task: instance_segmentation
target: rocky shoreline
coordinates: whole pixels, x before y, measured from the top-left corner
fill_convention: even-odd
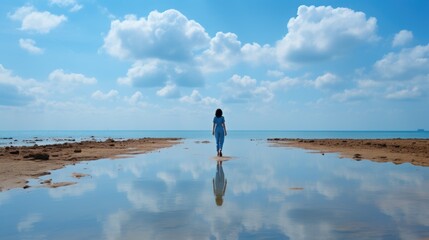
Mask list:
[[[50,171],[83,161],[95,160],[105,158],[123,158],[128,155],[139,154],[171,146],[180,142],[180,138],[143,138],[141,139],[136,139],[120,140],[108,139],[104,141],[96,141],[68,142],[60,144],[24,146],[18,146],[0,147],[0,191],[3,191],[18,187],[28,187],[27,183],[29,179],[38,177],[49,174]]]
[[[357,160],[361,160],[365,159],[377,162],[391,162],[396,164],[409,163],[419,166],[429,166],[429,139],[301,139],[279,138],[266,139],[270,142],[285,146],[302,148],[312,150],[322,154],[335,152],[339,153],[341,157],[350,158]]]

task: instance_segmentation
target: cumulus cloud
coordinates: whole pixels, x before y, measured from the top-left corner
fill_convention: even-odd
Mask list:
[[[338,82],[339,80],[337,76],[333,74],[328,72],[329,73],[325,73],[325,74],[318,77],[317,77],[313,83],[316,88],[323,88],[334,84]]]
[[[202,86],[203,82],[203,76],[199,70],[190,64],[186,63],[174,63],[166,61],[156,60],[150,61],[136,61],[128,71],[126,76],[118,79],[118,83],[140,87],[150,87],[163,86],[167,83],[173,83],[179,86],[183,86],[187,87],[194,86]]]
[[[245,62],[249,62],[249,63],[257,65],[262,64],[276,64],[276,49],[267,44],[266,44],[262,46],[257,43],[247,43],[241,48],[242,60]]]
[[[247,102],[254,99],[261,99],[264,101],[270,101],[274,98],[273,90],[264,81],[259,85],[257,80],[246,75],[242,76],[235,74],[223,85],[223,101],[232,103]]]
[[[77,73],[66,73],[61,69],[56,69],[50,73],[48,79],[54,82],[55,82],[63,84],[78,85],[83,84],[87,85],[90,84],[94,84],[97,82],[96,78],[92,77],[86,77],[85,75]]]
[[[0,105],[5,106],[20,106],[25,105],[29,103],[34,99],[33,94],[37,89],[39,87],[37,83],[33,79],[27,80],[21,78],[21,77],[13,75],[12,71],[8,69],[4,68],[2,64],[0,64]]]
[[[328,59],[342,54],[358,43],[363,42],[370,42],[378,39],[376,34],[377,22],[375,18],[371,17],[367,19],[366,15],[362,12],[356,12],[351,9],[345,8],[335,8],[328,6],[307,6],[301,5],[298,9],[296,17],[290,19],[287,25],[288,31],[284,38],[277,43],[277,49],[280,62],[286,65],[291,62],[304,62]]]
[[[68,19],[63,15],[56,15],[51,13],[47,11],[42,12],[38,11],[32,5],[27,5],[17,9],[13,14],[8,14],[11,19],[21,22],[21,30],[28,31],[33,31],[39,33],[49,33],[53,29],[57,27]]]
[[[61,7],[70,8],[70,12],[76,12],[82,9],[83,7],[82,5],[78,4],[76,0],[49,0],[50,4],[59,6]]]
[[[411,41],[412,41],[413,37],[413,33],[410,31],[406,30],[402,30],[396,34],[392,42],[392,46],[395,47],[401,46],[405,45]]]
[[[225,69],[230,67],[236,63],[240,59],[240,55],[241,43],[238,39],[237,35],[233,33],[228,33],[218,32],[215,37],[210,40],[210,47],[201,55],[199,59],[202,63],[206,71],[217,71]]]
[[[377,61],[374,65],[375,70],[384,78],[391,79],[407,79],[412,78],[419,75],[429,75],[429,44],[425,46],[418,45],[412,48],[403,49],[398,53],[391,52],[384,56],[381,60]]]
[[[110,90],[109,92],[105,93],[99,90],[97,90],[90,96],[94,99],[99,100],[105,100],[112,99],[118,97],[119,93],[117,90]]]
[[[176,98],[180,96],[180,92],[178,88],[175,84],[168,82],[165,86],[156,92],[157,95],[162,97],[171,98]]]
[[[148,106],[148,102],[147,104],[144,100],[144,97],[142,93],[140,91],[136,91],[134,94],[129,97],[124,97],[125,102],[133,106],[144,107]]]
[[[210,97],[202,97],[202,96],[199,92],[199,91],[194,89],[190,95],[188,96],[182,96],[184,97],[180,98],[180,102],[194,104],[213,105],[218,106],[222,103],[220,101],[214,98]]]
[[[270,64],[276,64],[276,52],[274,48],[267,44],[262,46],[257,43],[247,43],[242,46],[236,34],[228,32],[229,33],[218,32],[215,37],[212,38],[210,42],[210,47],[206,50],[197,58],[205,72],[213,72],[228,69],[239,63],[249,63],[253,65]]]
[[[36,42],[34,40],[30,39],[21,39],[23,38],[19,39],[19,44],[21,48],[29,52],[30,53],[35,54],[39,54],[43,53],[43,49],[40,48],[36,46]]]
[[[127,15],[124,20],[115,20],[111,22],[111,26],[109,32],[105,38],[103,47],[108,54],[123,59],[139,59],[154,58],[172,61],[182,61],[191,58],[195,52],[207,46],[210,40],[207,34],[202,26],[193,20],[189,20],[177,10],[171,9],[164,12],[152,11],[147,18],[138,18],[133,15]]]

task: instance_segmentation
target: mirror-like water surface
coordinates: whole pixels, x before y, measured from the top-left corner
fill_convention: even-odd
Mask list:
[[[0,239],[420,239],[429,238],[429,168],[419,167],[408,164],[399,165],[341,159],[335,154],[316,154],[293,148],[275,147],[264,141],[244,139],[226,139],[224,153],[232,159],[222,162],[221,169],[214,158],[216,154],[214,143],[206,144],[189,139],[174,147],[126,159],[85,162],[56,171],[43,179],[51,178],[55,181],[76,181],[75,185],[52,189],[42,188],[16,189],[0,193]],[[75,172],[90,174],[78,180],[70,176]],[[36,187],[41,180],[30,182]]]

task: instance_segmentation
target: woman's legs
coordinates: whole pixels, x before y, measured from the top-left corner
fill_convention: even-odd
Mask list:
[[[219,154],[223,147],[224,139],[224,133],[223,129],[219,129],[221,130],[216,130],[215,134],[216,140],[216,145],[218,153]]]

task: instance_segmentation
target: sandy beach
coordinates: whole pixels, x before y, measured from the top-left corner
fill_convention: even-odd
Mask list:
[[[108,139],[102,142],[96,141],[87,141],[70,143],[36,146],[0,147],[0,191],[5,191],[14,188],[22,187],[27,188],[28,179],[37,178],[45,175],[49,175],[50,171],[83,161],[95,160],[106,158],[123,158],[128,156],[126,155],[140,154],[171,146],[178,143],[180,139],[174,138],[145,138],[141,139],[134,139],[119,141]],[[57,187],[71,184],[69,183],[53,183],[49,180],[41,184],[50,187]],[[77,173],[73,177],[78,178],[82,176]]]
[[[331,153],[335,152],[339,153],[341,157],[350,158],[357,160],[361,160],[365,159],[377,162],[391,162],[396,164],[409,163],[419,166],[429,166],[429,139],[296,139],[274,138],[267,141],[284,146],[302,148],[316,151],[316,153]]]

